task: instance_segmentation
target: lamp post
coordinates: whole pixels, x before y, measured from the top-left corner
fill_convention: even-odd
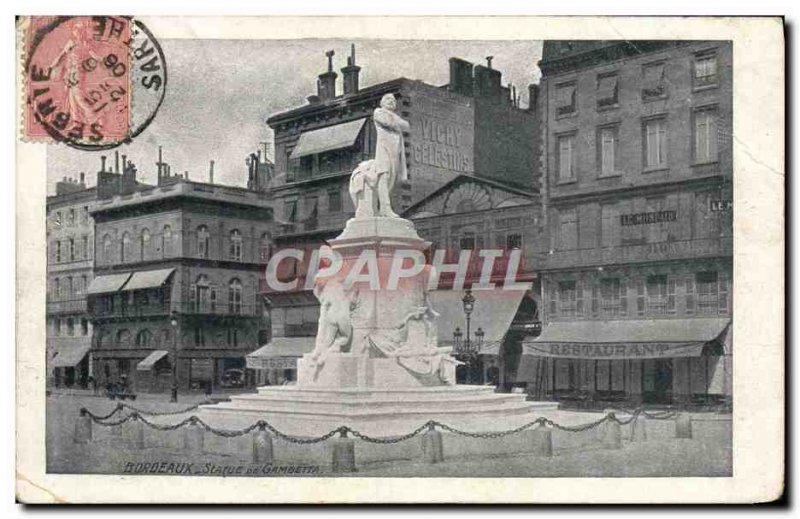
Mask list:
[[[471,384],[474,379],[473,373],[483,339],[485,334],[480,326],[475,332],[475,340],[472,339],[471,326],[471,315],[474,309],[475,302],[475,298],[470,289],[467,289],[462,299],[463,310],[466,317],[466,334],[464,335],[458,326],[453,333],[456,357],[467,365],[467,382]]]
[[[173,345],[171,369],[172,373],[172,381],[170,402],[178,403],[177,363],[177,338],[179,321],[178,320],[178,314],[176,311],[172,311],[170,321],[170,323],[173,329]]]

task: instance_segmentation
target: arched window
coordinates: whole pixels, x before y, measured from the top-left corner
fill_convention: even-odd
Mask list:
[[[122,237],[121,247],[120,252],[120,261],[123,262],[130,260],[131,256],[131,250],[130,252],[131,244],[131,240],[129,232],[125,232]]]
[[[193,298],[195,303],[195,312],[204,313],[210,311],[211,298],[210,297],[210,289],[208,277],[204,275],[199,275],[195,282]]]
[[[271,255],[271,238],[269,234],[265,232],[261,236],[260,240],[259,257],[260,262],[264,264],[268,262]]]
[[[102,245],[102,249],[103,261],[107,263],[112,262],[112,240],[109,234],[105,234],[103,238]]]
[[[172,255],[172,230],[170,225],[166,225],[163,227],[162,240],[162,256],[168,256]]]
[[[210,242],[210,237],[207,226],[202,225],[197,228],[197,254],[199,257],[206,258],[209,256]]]
[[[150,233],[149,229],[145,228],[141,231],[140,242],[140,259],[143,260],[147,259],[150,255]]]
[[[136,340],[136,346],[139,348],[150,348],[152,341],[152,334],[149,330],[145,329],[137,333]]]
[[[130,340],[131,334],[127,329],[123,329],[117,332],[117,345],[120,347],[128,347],[130,344]]]
[[[239,314],[242,310],[242,286],[241,282],[237,277],[231,280],[229,287],[229,313],[234,314]]]
[[[233,229],[230,234],[230,259],[233,261],[242,261],[242,237],[241,232],[237,229]]]
[[[159,345],[163,348],[172,347],[171,335],[169,329],[162,329],[159,334]]]

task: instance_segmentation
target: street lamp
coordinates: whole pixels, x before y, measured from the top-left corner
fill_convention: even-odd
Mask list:
[[[178,403],[177,363],[177,338],[179,321],[178,320],[178,313],[172,310],[171,314],[170,323],[173,329],[173,347],[171,368],[172,374],[172,381],[170,402]]]
[[[472,383],[475,364],[485,333],[480,326],[475,332],[475,340],[472,339],[471,326],[471,315],[474,310],[476,300],[470,289],[467,289],[462,299],[463,310],[466,317],[466,334],[462,334],[460,327],[456,327],[453,333],[454,341],[454,348],[456,352],[456,357],[467,364],[468,382]],[[464,337],[462,342],[462,336]]]

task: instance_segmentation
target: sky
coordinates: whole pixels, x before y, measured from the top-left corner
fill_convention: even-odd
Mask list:
[[[139,181],[155,184],[158,145],[163,147],[164,160],[170,164],[173,173],[188,171],[191,180],[208,181],[209,160],[215,160],[215,183],[245,186],[247,173],[245,157],[263,146],[259,143],[269,141],[270,158],[272,133],[265,122],[269,116],[305,104],[307,96],[316,92],[316,77],[327,69],[326,50],[335,50],[334,68],[337,72],[337,95],[342,93],[341,67],[345,66],[351,43],[356,45],[357,64],[361,67],[360,86],[364,87],[401,77],[421,80],[436,86],[448,83],[449,57],[459,57],[477,64],[486,64],[485,56],[494,56],[492,66],[503,73],[503,84],[516,84],[522,107],[527,106],[527,84],[539,82],[538,61],[541,55],[542,41],[471,41],[340,40],[303,39],[299,40],[160,40],[168,68],[168,81],[164,102],[151,124],[129,144],[105,151],[79,151],[62,144],[47,146],[48,194],[54,193],[56,181],[65,176],[77,178],[84,171],[89,187],[95,184],[101,155],[106,155],[111,165],[115,149],[137,165]]]

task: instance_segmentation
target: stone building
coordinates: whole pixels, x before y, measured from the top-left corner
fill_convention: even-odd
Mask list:
[[[730,396],[732,292],[732,50],[730,42],[606,41],[545,41],[541,66],[540,107],[542,115],[542,190],[549,250],[541,267],[544,326],[540,338],[526,342],[520,374],[536,397],[580,403],[622,400],[631,402],[682,403],[716,401]]]
[[[188,174],[174,175],[158,153],[158,184],[128,192],[105,190],[104,186],[123,185],[124,181],[104,171],[99,173],[97,202],[91,212],[95,222],[95,278],[89,288],[89,310],[95,329],[91,353],[98,379],[104,383],[125,380],[138,391],[164,391],[172,385],[172,363],[177,356],[176,372],[179,389],[238,387],[248,384],[243,356],[269,339],[269,322],[258,290],[260,272],[271,251],[272,206],[263,191],[213,184],[213,162],[208,182],[188,181]],[[135,181],[135,169],[124,163],[123,170],[132,172]]]
[[[93,278],[92,272],[94,235],[93,220],[90,213],[96,199],[96,188],[86,188],[84,173],[78,180],[66,177],[56,183],[55,194],[47,198],[47,300],[46,358],[48,386],[86,386],[91,370],[88,353],[91,344],[92,326],[87,313],[86,290]]]
[[[275,163],[270,192],[275,202],[275,242],[278,247],[305,247],[312,249],[339,234],[355,210],[348,191],[350,174],[360,162],[374,157],[376,134],[372,116],[384,94],[393,94],[397,98],[398,114],[410,123],[411,129],[405,139],[409,181],[397,185],[392,195],[394,209],[399,213],[422,201],[447,183],[464,176],[486,179],[528,191],[538,189],[537,140],[539,136],[535,111],[520,108],[515,87],[503,85],[501,72],[488,65],[476,65],[457,58],[450,58],[450,79],[447,85],[436,86],[415,80],[401,78],[365,87],[359,85],[360,68],[356,63],[355,48],[342,69],[343,91],[338,94],[332,52],[328,52],[328,70],[318,76],[316,94],[309,97],[306,105],[271,116],[266,122],[275,132]],[[272,384],[280,378],[292,378],[293,359],[312,349],[318,316],[318,302],[311,292],[301,290],[296,292],[267,294],[271,307],[274,339],[272,345],[253,355],[251,365],[270,366]],[[536,90],[534,86],[530,91],[535,100]]]

